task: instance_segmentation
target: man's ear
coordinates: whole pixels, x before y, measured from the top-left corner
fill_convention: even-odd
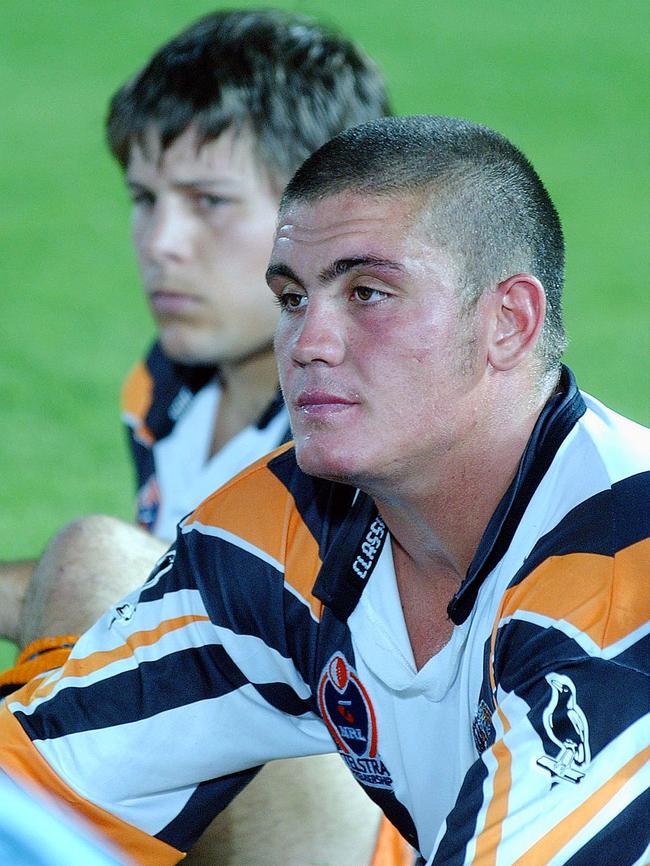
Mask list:
[[[506,371],[514,368],[533,351],[544,322],[546,306],[545,292],[539,280],[529,274],[516,274],[501,282],[494,293],[493,326],[488,348],[488,361],[497,370]]]

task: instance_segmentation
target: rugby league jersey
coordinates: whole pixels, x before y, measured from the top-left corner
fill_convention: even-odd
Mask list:
[[[454,627],[450,642],[417,671],[402,615],[387,530],[370,498],[348,487],[307,477],[299,469],[289,445],[257,463],[201,504],[180,526],[176,543],[159,562],[144,587],[124,599],[80,639],[66,665],[10,695],[0,717],[0,763],[16,780],[53,789],[146,864],[172,863],[266,760],[338,750],[351,773],[431,866],[558,866],[642,866],[648,855],[650,724],[648,566],[650,562],[650,433],[580,393],[566,370],[563,393],[550,399],[533,432],[513,482],[492,517],[465,579],[447,608]]]
[[[289,419],[279,391],[257,421],[243,429],[215,454],[211,454],[212,437],[222,392],[217,367],[184,365],[173,362],[163,351],[159,343],[155,343],[144,361],[135,366],[125,381],[122,392],[122,417],[127,429],[128,439],[137,479],[137,522],[160,538],[169,541],[175,537],[177,523],[202,500],[244,468],[291,437]]]

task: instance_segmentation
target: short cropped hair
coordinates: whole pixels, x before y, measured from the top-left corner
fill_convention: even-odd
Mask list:
[[[155,126],[164,150],[192,124],[197,129],[199,146],[218,137],[228,126],[239,130],[248,124],[255,137],[256,155],[280,190],[301,162],[324,142],[346,128],[391,112],[383,78],[376,64],[348,39],[302,16],[271,9],[215,12],[197,21],[159,49],[144,67],[114,94],[107,119],[107,139],[110,150],[123,167],[127,165],[132,143],[137,142],[144,147],[147,127]]]
[[[430,236],[448,249],[457,268],[462,298],[468,309],[487,290],[511,275],[526,272],[540,279],[547,297],[547,314],[538,345],[544,373],[556,373],[567,342],[562,319],[561,298],[564,276],[564,241],[559,217],[546,189],[527,158],[501,134],[467,120],[437,116],[414,116],[379,119],[343,132],[312,155],[291,179],[282,198],[280,213],[295,202],[312,203],[324,197],[345,192],[401,198],[411,195],[423,198],[422,221]]]

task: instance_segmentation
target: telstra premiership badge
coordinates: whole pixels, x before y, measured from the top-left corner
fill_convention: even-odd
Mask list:
[[[359,782],[367,786],[386,788],[392,788],[392,777],[377,752],[377,726],[375,714],[369,695],[355,672],[341,653],[335,653],[324,669],[319,683],[318,700],[321,713],[340,753],[351,771]]]

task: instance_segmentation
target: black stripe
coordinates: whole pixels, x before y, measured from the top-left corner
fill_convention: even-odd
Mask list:
[[[298,513],[318,545],[320,557],[324,559],[331,544],[332,540],[349,511],[355,494],[354,488],[312,477],[302,472],[296,463],[295,450],[291,448],[269,461],[267,468],[286,488],[294,499]]]
[[[254,777],[261,767],[235,773],[201,783],[175,818],[155,836],[180,851],[186,852],[197,840],[211,822]]]
[[[169,435],[178,419],[170,417],[169,410],[181,390],[187,389],[191,394],[195,394],[217,375],[218,371],[215,366],[184,365],[173,362],[164,352],[159,343],[155,341],[147,356],[146,365],[153,379],[153,387],[152,402],[145,418],[146,425],[157,440]]]
[[[405,806],[397,798],[392,790],[362,786],[367,794],[371,797],[391,823],[397,828],[400,833],[415,850],[419,851],[419,843],[416,826],[411,815]]]
[[[315,707],[310,700],[305,700],[300,698],[291,687],[284,683],[277,682],[275,683],[252,684],[265,701],[278,710],[286,714],[296,716],[300,716],[314,711]]]
[[[246,770],[201,783],[175,818],[157,834],[156,838],[181,851],[187,851],[196,841],[210,823],[260,771],[261,767],[256,767],[251,770]]]
[[[292,644],[299,639],[301,650],[298,656],[301,664],[308,664],[309,646],[315,645],[317,624],[312,617],[309,606],[284,587],[284,575],[272,565],[260,559],[255,555],[223,539],[204,535],[196,531],[185,535],[190,566],[210,618],[213,623],[227,628],[236,634],[254,635],[285,658],[290,656],[288,632],[290,624]],[[177,564],[183,565],[184,557],[179,548],[180,559]]]
[[[483,805],[483,785],[488,773],[486,765],[480,760],[474,763],[466,775],[457,798],[455,805],[448,817],[445,832],[432,862],[432,866],[461,866],[465,861],[466,847],[475,834],[477,818]],[[432,786],[432,796],[435,796],[435,790]]]
[[[547,738],[542,716],[552,697],[552,688],[545,678],[546,674],[558,673],[568,676],[575,685],[577,702],[587,718],[589,725],[589,742],[593,758],[621,733],[645,715],[650,704],[650,679],[647,675],[623,666],[617,661],[590,657],[577,643],[559,630],[541,627],[521,620],[512,620],[501,628],[497,641],[495,660],[495,676],[500,688],[507,692],[514,692],[530,706],[529,718],[550,754],[557,752],[557,747]]]
[[[52,739],[91,729],[102,729],[152,717],[161,712],[190,704],[197,701],[223,696],[247,684],[248,680],[219,644],[183,650],[153,661],[141,662],[136,669],[123,672],[100,682],[80,688],[66,687],[29,715],[17,710],[15,714],[31,739]]]
[[[617,655],[615,658],[616,663],[638,671],[647,674],[650,655],[650,634],[647,634],[640,638],[630,647]]]

